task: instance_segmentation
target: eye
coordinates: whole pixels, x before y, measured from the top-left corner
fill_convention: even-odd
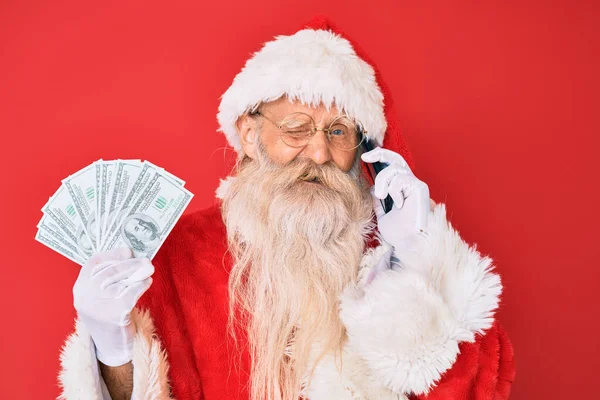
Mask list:
[[[337,125],[332,126],[329,130],[330,135],[335,136],[343,136],[347,134],[349,129],[349,128],[344,125],[340,124],[335,124]]]
[[[310,133],[312,129],[312,121],[311,117],[305,114],[301,113],[292,113],[285,118],[281,123],[281,129],[285,132],[289,134],[303,134]]]
[[[296,120],[292,120],[290,121],[286,121],[283,125],[284,128],[291,129],[297,129],[305,126],[306,125],[307,125],[305,121]]]
[[[287,124],[281,127],[283,129],[285,133],[295,135],[301,135],[309,133],[311,130],[311,128],[309,124]]]

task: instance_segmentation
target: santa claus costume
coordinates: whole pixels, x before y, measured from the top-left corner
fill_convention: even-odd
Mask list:
[[[463,240],[447,219],[445,205],[440,203],[430,211],[427,223],[427,236],[420,236],[413,251],[402,256],[402,269],[382,271],[367,285],[366,277],[390,246],[376,242],[366,246],[355,286],[343,294],[340,303],[341,317],[349,338],[344,345],[341,367],[328,357],[323,358],[317,366],[306,394],[309,400],[465,399],[490,400],[508,399],[514,373],[513,350],[508,337],[494,317],[502,287],[492,261]],[[221,400],[248,399],[249,355],[235,351],[237,346],[227,331],[229,270],[233,262],[228,251],[227,235],[219,204],[185,216],[178,223],[153,261],[156,270],[152,286],[139,301],[131,317],[136,329],[133,351],[133,399],[188,399]],[[218,116],[221,128],[233,148],[239,152],[241,147],[234,123],[238,117],[260,102],[267,102],[285,96],[310,104],[335,104],[362,123],[370,140],[383,147],[399,152],[412,168],[413,161],[397,126],[389,93],[373,63],[347,36],[325,19],[317,18],[293,35],[277,37],[252,56],[222,98]],[[69,337],[62,351],[60,379],[63,399],[110,399],[100,375],[93,342],[84,325],[78,321],[75,332]],[[224,180],[217,193],[219,198],[226,194],[228,180]]]

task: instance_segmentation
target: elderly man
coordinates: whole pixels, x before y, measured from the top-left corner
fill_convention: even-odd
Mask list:
[[[220,127],[239,156],[233,176],[223,181],[218,191],[219,205],[182,217],[153,262],[133,257],[129,248],[94,255],[82,269],[73,290],[78,322],[63,351],[61,378],[64,399],[249,399],[253,400],[340,399],[507,399],[514,373],[511,343],[494,318],[501,291],[500,277],[492,271],[492,261],[464,242],[447,220],[445,205],[430,202],[428,186],[412,174],[412,160],[392,117],[389,97],[378,73],[361,52],[325,21],[318,19],[293,35],[277,37],[252,56],[222,98],[218,116]],[[371,189],[366,181],[368,165],[383,166]],[[390,210],[383,206],[388,195],[394,201]]]

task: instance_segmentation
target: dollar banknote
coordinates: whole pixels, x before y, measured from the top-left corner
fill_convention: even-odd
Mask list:
[[[63,180],[63,184],[72,199],[72,203],[82,223],[81,226],[90,240],[93,250],[99,250],[99,246],[97,242],[99,234],[98,225],[96,216],[99,182],[101,171],[101,160],[99,160]]]
[[[143,164],[140,160],[117,160],[114,169],[112,181],[107,200],[106,213],[102,226],[105,238],[107,236],[116,215],[120,210],[123,202],[131,190],[137,179],[141,171]],[[101,248],[104,244],[104,239],[101,244]]]
[[[132,182],[128,182],[126,194],[117,205],[113,213],[106,235],[108,240],[114,236],[123,220],[125,215],[131,204],[133,204],[136,198],[141,194],[144,187],[145,187],[154,171],[158,170],[147,163],[142,163],[140,171],[136,171],[136,179]]]
[[[91,255],[84,252],[60,227],[50,216],[44,215],[37,226],[38,230],[38,234],[35,238],[44,243],[52,243],[52,247],[60,253],[62,248],[68,250],[67,257],[80,264],[83,265],[84,261]]]
[[[57,191],[48,201],[42,209],[44,215],[50,217],[63,233],[83,251],[89,257],[95,250],[93,243],[93,239],[88,236],[88,230],[84,225],[84,223],[76,209],[75,202],[72,198],[67,188],[63,185]]]
[[[38,230],[36,234],[35,239],[39,242],[54,250],[60,254],[66,257],[70,260],[78,264],[83,265],[84,261],[78,258],[75,252],[71,249],[66,246],[49,233],[44,230]]]
[[[128,247],[132,249],[136,256],[152,258],[158,250],[191,200],[192,194],[163,171],[147,166],[147,171],[153,169],[152,176],[144,186],[140,188],[141,192],[133,197],[133,201],[125,206],[122,218],[119,222],[118,227],[104,247],[108,250],[120,247]]]
[[[100,222],[97,226],[98,232],[98,243],[102,246],[103,238],[105,233],[104,222],[108,208],[108,200],[116,163],[119,161],[115,160],[113,161],[109,161],[103,162],[101,166],[100,183],[98,187],[98,213]]]
[[[64,179],[61,186],[42,208],[43,215],[37,226],[36,240],[74,262],[83,265],[93,254],[120,247],[130,247],[135,257],[154,257],[194,196],[184,187],[186,182],[149,161],[133,160],[98,160]]]

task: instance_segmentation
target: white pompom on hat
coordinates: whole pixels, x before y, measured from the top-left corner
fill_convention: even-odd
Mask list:
[[[234,79],[232,84],[222,96],[217,116],[218,122],[230,145],[239,153],[241,149],[241,142],[235,125],[238,118],[245,113],[253,110],[258,104],[276,100],[285,95],[291,100],[298,100],[305,104],[316,106],[322,104],[328,107],[333,105],[353,118],[361,125],[367,136],[376,146],[382,146],[400,153],[413,169],[413,160],[399,131],[393,114],[391,98],[375,66],[362,51],[325,17],[316,17],[293,35],[276,37],[254,53]]]

